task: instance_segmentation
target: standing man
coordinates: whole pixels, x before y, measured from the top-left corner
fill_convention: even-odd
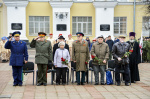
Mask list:
[[[83,39],[84,34],[81,32],[79,32],[75,34],[77,35],[77,40],[73,42],[72,49],[72,62],[73,60],[76,64],[76,74],[77,78],[76,76],[77,80],[77,85],[84,85],[85,79],[85,72],[87,69],[85,62],[86,64],[87,60],[88,62],[90,58],[89,56],[89,52],[88,43],[84,40]],[[80,71],[82,74],[81,83],[80,81]]]
[[[51,44],[53,50],[53,46],[55,43],[55,39],[53,39],[53,34],[51,34],[53,33],[49,34],[49,36],[47,40],[48,40],[52,43]]]
[[[125,85],[128,86],[129,86],[128,82],[129,84],[129,78],[130,80],[129,75],[129,59],[127,55],[123,55],[127,52],[129,52],[130,45],[129,44],[125,42],[125,36],[120,35],[119,38],[120,41],[114,44],[112,50],[112,54],[115,60],[115,67],[116,65],[115,70],[115,77],[117,84],[117,86],[120,86],[120,70],[123,69],[125,73],[124,74]]]
[[[106,42],[108,44],[109,48],[109,60],[113,59],[112,58],[112,48],[114,43],[113,40],[112,40],[110,35],[109,34],[108,39]]]
[[[36,65],[37,63],[38,71],[38,82],[37,86],[43,85],[46,86],[47,84],[47,79],[46,75],[47,71],[47,65],[49,60],[51,63],[52,59],[52,51],[51,42],[47,40],[45,40],[46,33],[42,32],[40,32],[39,31],[38,36],[37,38],[33,39],[30,45],[30,47],[34,48],[34,46],[36,50],[35,61]]]
[[[130,50],[134,51],[130,54],[129,59],[129,63],[131,78],[131,82],[134,83],[136,82],[134,81],[140,81],[139,72],[138,68],[138,64],[141,63],[141,58],[139,45],[137,41],[135,41],[135,32],[131,32],[129,33],[130,39],[130,40],[126,42],[130,45]]]
[[[72,35],[70,33],[68,36],[68,40],[66,42],[69,46],[70,57],[72,58],[72,44],[74,40],[72,39]],[[72,59],[71,60],[72,62]]]
[[[54,60],[55,52],[59,47],[58,45],[60,41],[61,43],[61,41],[65,42],[65,38],[62,36],[61,35],[58,39],[59,42],[58,41],[55,45],[54,43],[53,52],[53,58]],[[65,43],[65,47],[63,48],[66,48],[69,52],[69,48],[68,44]]]
[[[91,50],[91,55],[96,57],[102,60],[102,63],[98,64],[98,62],[93,62],[95,61],[92,62],[94,71],[95,79],[95,85],[99,85],[99,70],[101,74],[101,85],[105,85],[104,80],[105,70],[107,61],[109,58],[109,48],[107,43],[103,42],[104,40],[103,36],[100,36],[97,38],[98,42],[94,43]]]
[[[15,41],[12,41],[12,37],[6,42],[5,47],[6,49],[10,49],[11,50],[10,65],[12,66],[13,74],[14,81],[13,86],[18,86],[16,85],[21,86],[22,86],[22,71],[24,63],[27,63],[28,59],[28,54],[27,47],[25,42],[20,40],[20,35],[22,34],[18,31],[15,32],[11,35],[14,37]]]

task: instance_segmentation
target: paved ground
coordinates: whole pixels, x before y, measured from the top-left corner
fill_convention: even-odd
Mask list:
[[[75,84],[69,83],[69,85],[62,86],[62,85],[57,86],[55,85],[50,85],[50,74],[48,74],[48,86],[40,86],[32,85],[32,74],[28,74],[27,76],[24,76],[23,86],[21,87],[13,87],[13,81],[11,67],[7,65],[9,64],[7,63],[0,63],[0,96],[11,96],[11,99],[106,99],[128,99],[126,98],[135,99],[140,99],[138,98],[145,99],[150,99],[150,64],[148,63],[144,63],[139,65],[139,69],[140,73],[141,81],[131,85],[132,86],[124,86],[124,84],[120,85],[122,86],[110,85],[100,85],[96,86],[89,84],[84,85],[86,86],[78,86]],[[29,53],[30,56],[29,61],[33,61],[34,63],[34,56],[35,52],[34,50],[30,50]],[[36,70],[36,66],[35,64],[35,68]]]

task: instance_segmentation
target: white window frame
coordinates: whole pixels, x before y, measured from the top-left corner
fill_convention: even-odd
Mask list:
[[[77,32],[83,32],[85,36],[86,35],[86,36],[92,36],[92,33],[91,34],[85,33],[83,32],[83,23],[89,24],[88,23],[94,24],[92,23],[92,21],[91,22],[88,22],[88,21],[87,22],[78,22],[77,20],[78,20],[79,17],[82,17],[83,18],[83,17],[87,17],[87,20],[88,20],[88,17],[91,17],[92,18],[92,16],[72,16],[72,27],[73,27],[73,23],[76,23],[76,30]],[[78,23],[81,23],[81,31],[78,31]],[[76,17],[76,22],[73,22],[73,17]],[[72,28],[72,34],[73,36],[77,36],[75,34],[73,34],[73,28]],[[86,31],[88,31],[88,25],[86,25]],[[94,29],[91,27],[91,29]],[[92,25],[91,26],[92,26]],[[91,31],[92,32],[92,31]]]
[[[119,22],[115,22],[114,20],[114,25],[113,23],[114,27],[114,30],[112,30],[115,31],[115,27],[115,23],[118,23],[119,25],[119,33],[117,34],[115,34],[115,32],[114,33],[114,36],[116,36],[120,35],[120,22],[120,18],[122,18],[122,17],[114,17],[114,19],[117,18],[119,18]],[[127,17],[125,17],[124,18],[126,18],[126,22],[123,23],[126,23],[126,30],[125,28],[126,32],[126,33],[121,35],[128,35],[127,34]]]
[[[50,33],[50,16],[28,16],[30,17],[28,18],[33,17],[34,19],[33,18],[34,21],[30,21],[30,19],[29,20],[29,26],[30,26],[30,22],[33,22],[34,33],[30,33],[30,27],[29,28],[29,36],[37,36],[38,33],[34,32],[36,31],[35,28],[36,30],[35,23],[38,23],[39,24],[38,29],[39,32],[45,32],[45,30],[46,26],[45,28],[45,24],[46,22],[49,23],[49,27],[46,28],[48,28],[49,28],[49,33],[46,34],[49,34]],[[35,22],[35,17],[44,17],[44,21],[36,21]],[[43,29],[44,31],[40,31],[40,23],[43,23]],[[49,17],[49,21],[46,21],[45,22],[45,17]]]

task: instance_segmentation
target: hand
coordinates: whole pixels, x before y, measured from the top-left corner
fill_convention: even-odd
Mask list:
[[[102,62],[106,64],[106,60],[102,60],[104,61]]]
[[[57,68],[57,65],[55,65],[55,68]]]
[[[39,37],[38,37],[33,40],[38,40]]]
[[[126,54],[125,57],[128,57]]]
[[[118,60],[119,61],[123,60],[119,57]]]
[[[12,40],[12,36],[9,40],[10,42]]]
[[[25,60],[25,65],[28,61]]]

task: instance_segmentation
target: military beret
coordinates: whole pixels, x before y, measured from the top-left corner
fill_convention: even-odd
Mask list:
[[[79,36],[83,36],[85,35],[81,32],[77,32],[76,35]]]
[[[20,31],[16,31],[12,33],[12,36],[20,36],[21,34],[21,32]]]

